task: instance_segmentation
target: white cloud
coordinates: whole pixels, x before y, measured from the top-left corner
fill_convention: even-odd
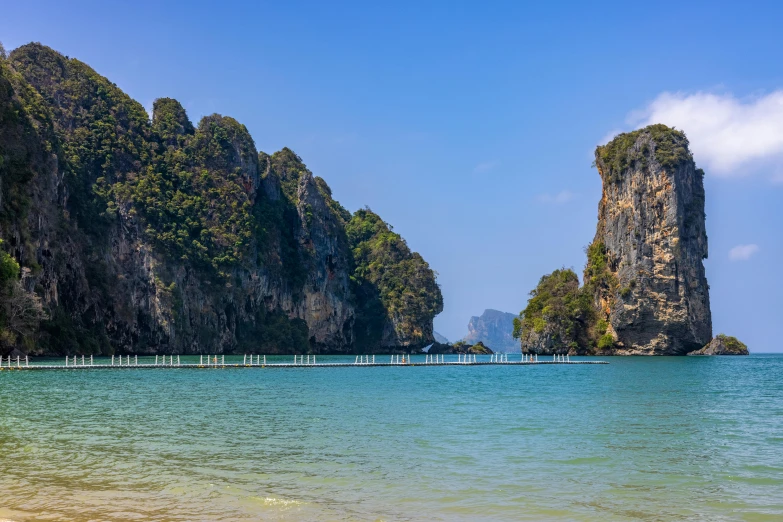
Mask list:
[[[743,175],[760,166],[773,167],[783,164],[783,89],[766,95],[747,99],[739,99],[730,94],[716,94],[705,92],[691,94],[663,92],[644,109],[630,114],[628,123],[637,127],[655,123],[661,123],[683,130],[688,136],[697,165],[704,167],[707,173],[728,177]]]
[[[546,194],[542,194],[538,196],[538,200],[543,203],[552,204],[562,204],[567,203],[575,199],[578,195],[570,191],[564,190],[554,195]]]
[[[478,164],[474,167],[473,172],[476,173],[485,173],[490,171],[496,168],[501,163],[498,161],[487,161]]]
[[[743,261],[748,260],[759,251],[758,245],[754,244],[746,244],[744,245],[738,245],[732,248],[729,252],[729,259],[732,261]]]

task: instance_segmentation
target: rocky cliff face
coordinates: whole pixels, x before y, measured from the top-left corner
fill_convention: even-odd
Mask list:
[[[496,352],[513,352],[521,350],[519,344],[512,337],[514,314],[502,312],[497,310],[488,309],[483,312],[481,316],[472,316],[468,325],[469,334],[464,338],[464,342],[471,344],[482,342]]]
[[[378,281],[367,281],[358,273],[346,229],[353,216],[335,201],[325,181],[313,175],[293,152],[286,148],[272,155],[258,153],[246,127],[232,118],[212,114],[194,126],[177,100],[157,99],[151,122],[141,106],[87,66],[39,44],[20,47],[0,67],[0,239],[21,266],[22,283],[27,292],[40,296],[49,317],[30,338],[0,338],[0,352],[23,345],[28,353],[213,353],[217,352],[328,353],[356,350],[357,283],[377,293]],[[400,303],[381,302],[375,312],[382,317],[406,317],[411,330],[422,334],[399,342],[427,345],[432,339],[432,322],[437,306],[410,315]],[[434,273],[426,265],[417,279],[406,279],[398,290],[424,294],[436,287]],[[408,289],[405,284],[420,284],[427,288]],[[382,272],[384,259],[376,265]]]
[[[712,337],[709,291],[703,262],[708,252],[705,226],[703,172],[695,167],[685,134],[661,125],[654,125],[631,133],[619,135],[610,143],[597,149],[595,164],[603,182],[603,192],[599,207],[599,219],[595,238],[588,251],[588,261],[585,271],[585,285],[594,300],[599,320],[606,321],[606,330],[599,351],[604,353],[662,355],[684,354],[704,346]]]

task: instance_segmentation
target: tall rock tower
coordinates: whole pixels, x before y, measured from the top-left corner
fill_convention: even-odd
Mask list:
[[[703,262],[708,253],[705,225],[703,171],[696,168],[685,133],[657,124],[615,137],[611,142],[596,149],[595,163],[603,183],[602,199],[599,204],[599,218],[595,239],[588,249],[588,259],[584,276],[586,290],[593,296],[598,315],[599,331],[603,336],[598,346],[603,353],[651,355],[671,355],[684,354],[705,345],[713,337],[708,286]]]

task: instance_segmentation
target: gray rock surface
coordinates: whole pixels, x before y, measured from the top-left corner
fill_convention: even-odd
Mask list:
[[[708,255],[707,236],[705,227],[703,171],[696,168],[684,134],[660,125],[616,137],[613,142],[596,150],[596,165],[603,181],[603,192],[599,207],[599,219],[594,242],[605,246],[610,281],[595,288],[595,304],[600,316],[606,320],[616,344],[609,352],[620,354],[665,355],[685,354],[705,345],[713,337],[708,286],[703,261]]]

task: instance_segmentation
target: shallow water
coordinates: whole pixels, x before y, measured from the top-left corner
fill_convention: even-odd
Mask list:
[[[521,520],[783,520],[783,356],[754,355],[749,357],[607,358],[610,365],[346,368],[97,370],[69,372],[0,372],[0,519],[23,520]],[[318,357],[323,362],[350,359]]]

